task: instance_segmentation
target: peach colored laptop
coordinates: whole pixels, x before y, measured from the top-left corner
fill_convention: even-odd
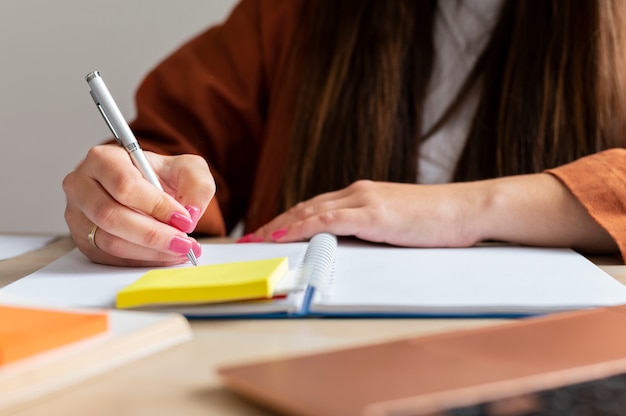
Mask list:
[[[571,312],[521,320],[490,327],[409,339],[293,358],[222,368],[219,372],[226,386],[239,394],[281,414],[320,416],[379,415],[577,415],[626,415],[626,305],[608,308]]]

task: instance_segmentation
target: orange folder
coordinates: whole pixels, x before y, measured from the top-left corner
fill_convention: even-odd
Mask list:
[[[0,306],[0,366],[29,356],[78,341],[94,335],[106,332],[108,328],[108,318],[106,313],[90,313],[72,312],[12,306]]]

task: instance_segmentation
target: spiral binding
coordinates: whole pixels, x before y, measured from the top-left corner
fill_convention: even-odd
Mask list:
[[[328,294],[331,290],[334,277],[334,273],[337,249],[337,237],[328,233],[321,233],[312,237],[307,248],[300,270],[298,278],[298,284],[312,286],[322,295]]]

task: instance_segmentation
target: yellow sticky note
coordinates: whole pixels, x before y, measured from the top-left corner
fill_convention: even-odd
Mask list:
[[[186,304],[224,302],[247,299],[266,298],[272,297],[276,285],[288,270],[288,261],[286,257],[278,258],[190,267],[169,269],[156,269],[148,272],[135,282],[118,292],[115,305],[119,308],[131,308],[141,306],[159,304]]]

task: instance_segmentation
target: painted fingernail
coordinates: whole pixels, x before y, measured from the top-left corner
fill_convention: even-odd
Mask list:
[[[288,230],[287,228],[282,228],[272,233],[271,236],[272,240],[277,240],[283,237],[287,234]]]
[[[175,212],[171,214],[168,224],[174,227],[183,232],[189,232],[193,224],[192,219],[178,212]]]
[[[192,249],[196,257],[200,257],[202,253],[201,245],[198,242],[194,241],[192,243]]]
[[[258,237],[252,238],[251,242],[263,242],[264,240],[264,238],[260,236]]]
[[[174,236],[171,240],[169,245],[169,249],[175,253],[184,254],[188,253],[192,246],[192,241],[186,238],[178,236]]]
[[[253,234],[251,233],[250,233],[243,236],[236,241],[238,243],[247,243],[251,242],[253,238]]]
[[[189,212],[192,222],[192,226],[194,229],[200,219],[201,209],[195,206],[187,205],[189,206],[185,206],[185,209]]]

